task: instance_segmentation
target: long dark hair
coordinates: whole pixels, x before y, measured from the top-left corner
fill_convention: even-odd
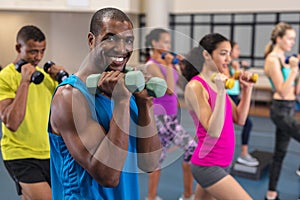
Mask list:
[[[220,42],[229,41],[227,38],[222,35],[218,33],[212,33],[205,35],[199,42],[199,46],[192,49],[190,51],[187,55],[185,60],[183,61],[182,61],[184,66],[185,66],[182,71],[182,75],[189,81],[195,76],[201,72],[203,67],[203,66],[205,60],[202,53],[205,49],[210,55],[218,46]]]
[[[187,79],[185,80],[190,81],[191,79],[202,71],[203,64],[204,62],[204,58],[202,55],[202,53],[204,49],[200,46],[199,46],[191,49],[182,61],[181,61],[183,66],[184,66],[182,70],[182,75]]]
[[[166,33],[170,33],[166,30],[161,28],[155,28],[157,29],[153,29],[146,37],[145,45],[146,47],[145,52],[146,62],[150,57],[150,52],[153,47],[152,44],[153,39],[155,41],[159,41],[161,34]]]

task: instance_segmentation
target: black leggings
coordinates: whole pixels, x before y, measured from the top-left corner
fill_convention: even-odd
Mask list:
[[[290,139],[293,138],[299,142],[300,142],[300,123],[295,117],[295,101],[283,100],[272,100],[270,111],[270,116],[276,127],[275,145],[274,150],[273,161],[270,169],[269,180],[269,191],[276,191],[277,185],[281,170],[283,160],[286,154]]]

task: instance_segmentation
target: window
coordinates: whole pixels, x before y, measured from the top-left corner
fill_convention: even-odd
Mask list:
[[[239,44],[241,51],[241,58],[249,61],[250,65],[254,67],[263,67],[264,57],[264,49],[270,39],[271,30],[278,22],[283,21],[291,24],[297,33],[296,43],[290,54],[299,52],[299,44],[300,14],[295,12],[269,13],[214,13],[194,14],[170,14],[170,21],[169,25],[171,30],[174,30],[173,42],[172,46],[174,52],[184,54],[188,52],[192,47],[197,46],[200,39],[208,33],[217,32],[225,36],[229,39],[235,41]],[[146,26],[145,25],[144,21],[145,15],[141,15],[140,22],[140,27]],[[143,57],[140,57],[140,61],[143,61]],[[140,37],[145,37],[145,35],[140,35]],[[139,46],[143,47],[142,42]],[[140,56],[144,55],[141,51]]]

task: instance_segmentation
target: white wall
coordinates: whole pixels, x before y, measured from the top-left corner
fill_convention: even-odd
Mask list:
[[[300,1],[298,0],[249,0],[248,1],[242,0],[225,0],[227,1],[215,0],[160,0],[163,1],[168,1],[171,13],[188,13],[211,12],[240,12],[277,11],[299,11],[300,7]],[[67,12],[65,11],[78,12],[92,12],[102,7],[108,6],[117,7],[128,13],[132,13],[136,14],[141,12],[145,13],[145,9],[149,9],[144,5],[147,5],[146,0],[0,0],[0,10],[24,10],[47,11],[60,11]],[[77,5],[83,5],[81,6],[75,6]]]
[[[88,26],[91,14],[83,13],[65,13],[43,12],[33,12],[24,11],[20,12],[0,12],[0,24],[4,25],[0,27],[0,64],[4,66],[13,61],[16,57],[15,45],[16,43],[16,35],[18,31],[22,26],[30,24],[38,26],[45,34],[47,43],[45,55],[40,65],[41,66],[48,60],[52,60],[58,64],[70,69],[70,71],[74,72],[75,68],[88,52],[87,40]]]
[[[51,59],[58,64],[66,67],[71,72],[76,72],[82,61],[83,61],[89,50],[87,36],[89,31],[89,27],[90,19],[92,15],[91,13],[48,13],[50,20],[49,25],[50,29],[46,36],[47,36],[48,40],[48,47],[49,59]]]
[[[102,7],[106,7],[108,6],[113,7],[117,7],[128,13],[136,13],[140,11],[140,0],[0,0],[0,10],[10,10],[17,11],[15,10],[46,11],[50,11],[73,12],[93,12],[97,10]]]
[[[45,33],[47,44],[45,55],[39,66],[42,66],[46,61],[51,60],[65,67],[70,73],[74,73],[78,68],[88,53],[88,47],[87,36],[89,28],[90,19],[93,13],[75,12],[51,12],[9,11],[1,11],[0,14],[0,38],[0,65],[5,66],[13,61],[16,57],[15,45],[16,43],[16,35],[18,31],[22,26],[30,24],[38,26]],[[137,15],[129,14],[134,24],[137,23]],[[132,63],[137,63],[136,51],[131,60]],[[137,37],[135,41],[139,41]]]
[[[33,24],[37,25],[45,32],[49,32],[51,27],[49,25],[50,20],[47,13],[34,13],[34,14],[30,12],[0,12],[0,25],[1,23],[0,30],[0,64],[4,66],[5,65],[13,61],[16,57],[15,45],[16,43],[16,35],[18,31],[23,25],[28,24]],[[48,54],[49,51],[45,53]]]
[[[271,11],[271,12],[278,11],[300,11],[300,0],[283,0],[285,1],[279,0],[225,0],[227,1],[217,0],[173,0],[171,11],[173,13],[199,13],[226,12],[248,12]]]
[[[0,0],[0,65],[4,66],[15,59],[16,53],[14,48],[16,33],[23,25],[32,24],[36,25],[41,28],[46,35],[48,43],[46,53],[41,65],[46,61],[51,59],[58,64],[65,66],[71,73],[75,72],[88,52],[87,39],[90,18],[93,12],[101,7],[108,6],[116,7],[127,12],[137,28],[138,17],[137,13],[141,13],[148,9],[149,5],[144,0]],[[246,1],[240,0],[229,0],[225,1],[215,0],[206,1],[202,0],[168,0],[171,13],[185,13],[218,12],[235,12],[280,11],[291,11],[300,10],[300,0],[286,0],[283,4],[283,1],[259,0]],[[74,6],[70,6],[70,1],[74,3],[86,2],[89,6],[78,7]],[[138,57],[136,51],[129,63],[134,65],[138,63]],[[138,43],[138,38],[136,38],[135,46],[137,47]],[[161,14],[157,13],[158,17]]]

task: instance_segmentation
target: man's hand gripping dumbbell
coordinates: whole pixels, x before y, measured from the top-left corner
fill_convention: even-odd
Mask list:
[[[146,83],[143,73],[140,71],[132,71],[128,66],[126,72],[124,79],[126,88],[132,93],[141,91],[145,88],[150,96],[152,96],[156,98],[160,97],[164,95],[167,89],[167,85],[165,81],[165,80],[162,79],[157,77],[154,77],[150,78]],[[89,76],[88,76],[86,80],[86,84],[88,89],[90,93],[95,94],[103,92],[99,87],[98,89],[98,83],[101,76],[101,74],[93,74]]]
[[[60,83],[70,75],[60,66],[57,66],[54,62],[50,61],[47,61],[44,65],[44,71],[50,74],[50,76]]]

